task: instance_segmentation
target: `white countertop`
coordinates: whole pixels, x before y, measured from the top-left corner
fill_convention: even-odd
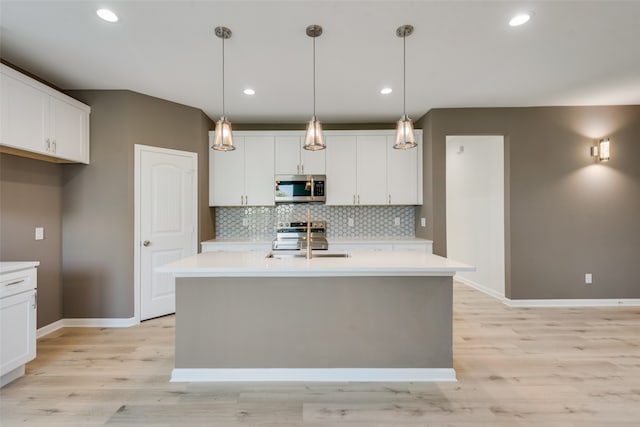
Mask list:
[[[0,262],[0,273],[9,273],[22,270],[36,267],[40,265],[40,261],[31,261],[27,262]]]
[[[346,258],[314,258],[310,260],[299,258],[270,259],[265,258],[269,251],[218,251],[198,254],[158,268],[158,271],[171,273],[176,277],[265,277],[372,276],[452,276],[458,271],[475,271],[475,267],[432,254],[412,251],[355,251]]]

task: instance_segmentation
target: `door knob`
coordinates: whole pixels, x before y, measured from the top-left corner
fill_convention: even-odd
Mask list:
[[[144,240],[143,242],[143,246],[145,246],[145,247],[150,245],[151,242],[148,240]]]

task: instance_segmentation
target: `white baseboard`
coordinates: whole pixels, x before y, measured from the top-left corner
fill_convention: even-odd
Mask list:
[[[482,292],[499,300],[505,302],[506,298],[498,292],[485,286],[473,281],[455,274],[454,280],[458,281],[471,287]]]
[[[57,321],[38,329],[36,334],[37,338],[40,338],[64,327],[108,327],[113,328],[130,327],[138,324],[134,316],[130,318],[79,318],[61,319]]]
[[[526,299],[518,300],[506,299],[502,302],[508,306],[521,308],[546,307],[635,307],[640,306],[640,299]]]
[[[455,369],[442,368],[408,369],[399,368],[395,369],[373,368],[287,369],[196,369],[176,368],[172,370],[171,382],[262,382],[266,381],[273,382],[457,382]]]
[[[631,307],[640,306],[640,299],[519,299],[515,300],[504,297],[495,291],[484,286],[456,275],[454,279],[484,293],[497,299],[509,307],[524,308],[547,307]]]

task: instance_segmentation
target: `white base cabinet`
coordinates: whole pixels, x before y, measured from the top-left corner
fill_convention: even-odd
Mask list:
[[[25,269],[5,272],[4,267],[0,275],[0,387],[22,376],[25,372],[24,365],[35,358],[36,352],[36,319],[37,297],[36,290],[37,275],[35,267]],[[38,263],[28,263],[32,265]]]
[[[0,90],[2,94],[0,98],[0,151],[59,163],[89,163],[89,121],[90,107],[2,64],[0,71]]]

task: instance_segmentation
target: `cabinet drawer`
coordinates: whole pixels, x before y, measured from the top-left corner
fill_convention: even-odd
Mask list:
[[[0,275],[0,298],[2,298],[17,294],[36,288],[37,284],[36,276],[38,271],[34,268],[26,269]]]

